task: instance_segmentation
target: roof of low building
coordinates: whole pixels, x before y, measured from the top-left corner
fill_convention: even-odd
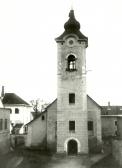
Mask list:
[[[21,105],[19,104],[29,105],[27,102],[14,93],[5,93],[4,98],[3,96],[2,103],[5,104],[16,104]]]
[[[102,106],[101,114],[104,115],[122,115],[122,106]]]
[[[57,97],[55,100],[46,107],[45,111],[44,111],[39,114],[37,114],[39,115],[24,126],[31,124],[32,123],[46,112],[47,112],[49,107],[52,105],[53,105],[53,102],[54,104],[57,100]],[[97,102],[96,104],[96,100],[95,102],[88,94],[87,97],[88,98],[98,107],[101,108],[101,107]]]

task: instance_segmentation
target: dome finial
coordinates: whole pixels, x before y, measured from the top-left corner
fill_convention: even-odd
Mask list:
[[[74,7],[73,3],[73,0],[71,0],[71,10],[73,10],[73,5]]]

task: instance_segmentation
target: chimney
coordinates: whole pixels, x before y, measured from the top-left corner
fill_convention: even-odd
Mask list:
[[[110,100],[108,103],[108,107],[110,107]]]
[[[2,99],[4,96],[4,86],[2,86],[1,97]]]
[[[108,104],[107,110],[111,110],[110,103],[109,101]]]

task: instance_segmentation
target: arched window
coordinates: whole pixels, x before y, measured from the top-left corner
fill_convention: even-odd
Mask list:
[[[75,71],[76,69],[76,59],[74,55],[69,55],[67,59],[67,70],[70,71]]]

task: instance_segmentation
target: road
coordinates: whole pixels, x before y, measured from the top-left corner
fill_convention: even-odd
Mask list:
[[[17,150],[10,153],[4,156],[1,156],[0,159],[0,168],[89,168],[89,161],[88,157],[83,155],[84,156],[68,156],[52,155],[44,153],[43,153],[39,151],[24,150],[20,149],[22,150]]]

